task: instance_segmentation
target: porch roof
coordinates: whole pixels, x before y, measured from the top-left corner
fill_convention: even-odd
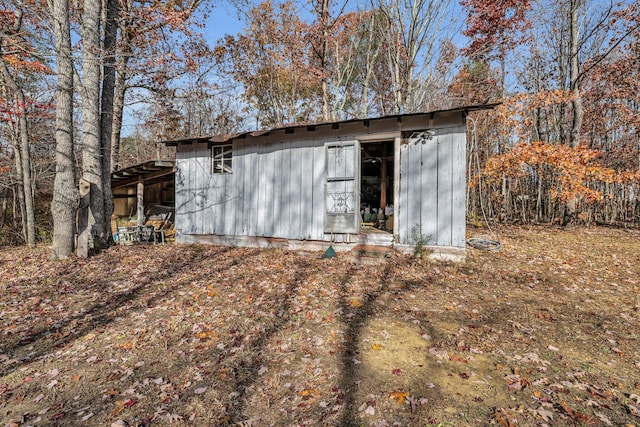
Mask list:
[[[167,179],[169,175],[175,173],[175,162],[171,161],[152,160],[115,171],[111,175],[111,185],[112,189],[136,185],[141,177],[146,186]]]

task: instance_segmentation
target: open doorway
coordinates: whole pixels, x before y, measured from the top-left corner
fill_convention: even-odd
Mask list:
[[[393,213],[394,189],[394,140],[385,140],[387,141],[361,142],[361,148],[360,206],[362,221],[362,227],[369,230],[376,230],[384,232],[393,233],[393,226],[394,222]]]

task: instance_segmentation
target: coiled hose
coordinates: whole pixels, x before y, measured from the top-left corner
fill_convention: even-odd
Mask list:
[[[467,239],[466,243],[476,249],[494,251],[498,251],[502,249],[502,245],[500,241],[481,238],[471,238]]]

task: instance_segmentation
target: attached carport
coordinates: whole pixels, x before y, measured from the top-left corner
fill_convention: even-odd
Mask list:
[[[154,211],[162,211],[173,212],[175,204],[175,163],[171,161],[152,160],[112,172],[111,184],[114,200],[114,217],[119,218],[136,219],[138,225],[144,225],[145,217]]]

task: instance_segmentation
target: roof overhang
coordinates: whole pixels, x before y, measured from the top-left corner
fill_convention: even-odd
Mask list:
[[[142,179],[145,185],[148,185],[168,179],[168,175],[175,173],[175,162],[171,161],[165,161],[153,160],[118,170],[111,174],[111,187],[114,189],[129,186],[136,184]]]
[[[217,135],[197,137],[192,137],[161,142],[168,146],[189,145],[201,143],[218,144],[229,143],[235,139],[241,138],[265,136],[276,132],[293,133],[299,130],[304,129],[311,132],[321,127],[329,127],[333,129],[338,129],[343,125],[362,122],[363,126],[368,127],[376,122],[393,119],[400,123],[405,119],[422,116],[434,118],[439,115],[454,113],[459,112],[464,113],[492,109],[502,103],[492,103],[490,104],[474,105],[434,111],[407,114],[383,116],[382,117],[362,119],[353,119],[336,122],[329,122],[314,124],[303,124],[282,126],[276,128],[245,132],[236,133],[225,135]]]

